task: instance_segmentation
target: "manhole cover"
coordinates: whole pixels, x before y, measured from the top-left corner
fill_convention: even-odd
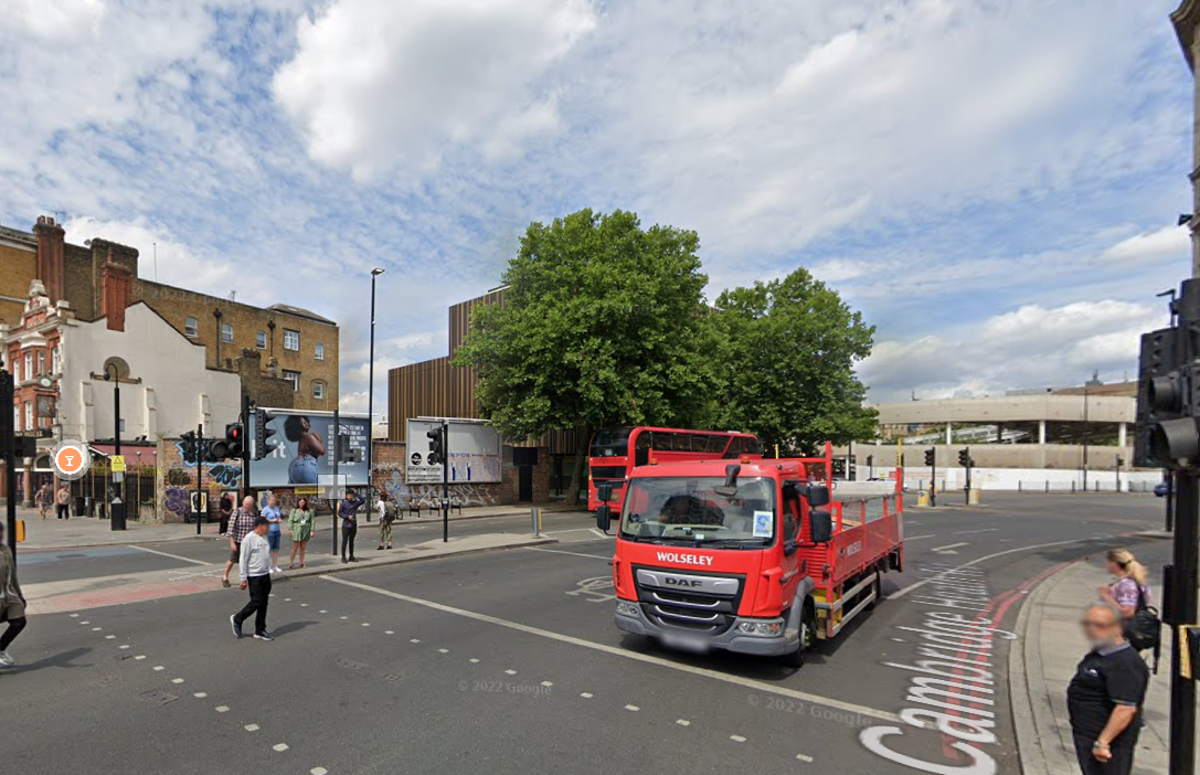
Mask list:
[[[364,669],[369,666],[365,663],[343,658],[342,658],[337,660],[337,665],[342,668],[355,671]]]
[[[142,693],[140,697],[154,703],[161,705],[165,705],[178,699],[178,696],[159,690],[155,690]]]
[[[394,682],[402,680],[403,676],[399,674],[393,674],[389,673],[384,676],[385,679],[389,681]]]

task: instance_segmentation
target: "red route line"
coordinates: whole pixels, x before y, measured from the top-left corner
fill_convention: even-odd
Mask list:
[[[1051,567],[1012,588],[994,596],[980,613],[980,618],[987,616],[991,611],[996,612],[989,618],[984,621],[992,627],[998,627],[1009,609],[1026,592],[1049,576],[1078,561],[1071,560]],[[964,755],[951,745],[958,740],[951,735],[942,733],[942,754],[952,761],[960,761]],[[963,650],[971,647],[962,645],[959,651],[953,653],[959,659],[966,658],[971,659],[977,655],[969,654]],[[953,709],[947,709],[947,715],[955,717],[966,717]],[[952,697],[946,699],[949,705],[959,705],[958,699]],[[960,674],[964,671],[960,668],[956,667],[951,669],[951,674]],[[974,706],[982,704],[968,700],[967,704]],[[972,636],[963,634],[964,639]],[[974,693],[973,687],[969,692]]]

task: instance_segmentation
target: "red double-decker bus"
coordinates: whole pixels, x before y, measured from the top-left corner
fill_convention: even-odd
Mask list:
[[[598,430],[591,441],[589,462],[588,507],[592,512],[598,509],[597,486],[607,483],[612,486],[612,495],[609,504],[616,513],[623,500],[624,484],[634,466],[648,465],[652,461],[663,463],[720,459],[762,458],[759,440],[753,434],[741,433],[637,426]]]

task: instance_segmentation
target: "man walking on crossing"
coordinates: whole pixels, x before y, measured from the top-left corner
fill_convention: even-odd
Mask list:
[[[266,628],[268,603],[271,590],[271,546],[266,537],[270,524],[266,518],[260,516],[255,518],[252,532],[241,542],[239,563],[241,583],[240,588],[249,590],[250,600],[242,610],[230,618],[234,635],[238,638],[242,637],[242,624],[253,614],[255,618],[254,638],[265,641],[275,639]]]

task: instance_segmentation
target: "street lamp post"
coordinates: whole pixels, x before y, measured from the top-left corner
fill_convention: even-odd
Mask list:
[[[1083,424],[1083,458],[1082,463],[1083,467],[1082,476],[1083,490],[1085,494],[1088,490],[1089,451],[1088,432],[1089,413],[1088,392],[1088,385],[1085,383],[1083,394],[1084,423]]]
[[[373,451],[373,390],[374,384],[373,380],[374,360],[376,283],[377,277],[385,272],[384,268],[376,267],[371,270],[371,290],[369,364],[368,400],[367,466],[368,490],[367,513],[367,519],[369,523],[374,506],[375,492],[372,479]]]
[[[114,392],[114,457],[121,455],[121,444],[120,389],[120,367],[114,362],[109,362],[105,367],[104,380],[113,382]],[[124,531],[126,527],[125,505],[121,498],[121,492],[123,481],[123,473],[113,472],[113,479],[114,495],[111,503],[110,526],[111,531]]]
[[[17,550],[17,519],[15,493],[17,485],[17,480],[15,467],[16,423],[13,410],[15,386],[14,374],[7,370],[4,363],[0,360],[0,451],[3,459],[6,488],[6,535],[8,544],[15,558]]]

